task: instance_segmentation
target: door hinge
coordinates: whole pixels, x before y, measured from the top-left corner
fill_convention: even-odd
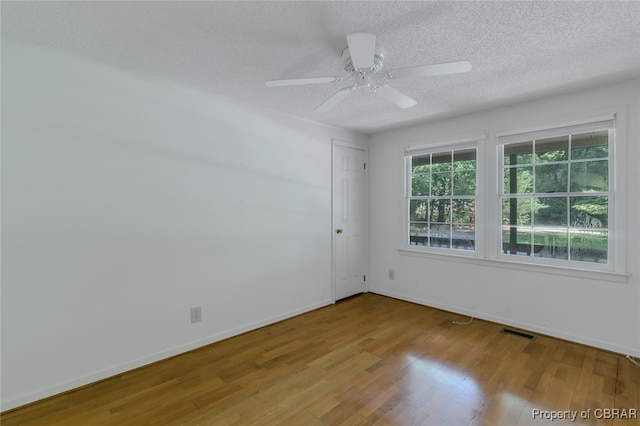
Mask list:
[[[364,168],[366,171],[366,161],[364,164]]]
[[[366,282],[366,275],[362,276],[364,277],[363,280],[364,281]]]

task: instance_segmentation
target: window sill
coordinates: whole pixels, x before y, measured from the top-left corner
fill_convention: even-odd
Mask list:
[[[513,260],[480,258],[476,256],[445,253],[438,253],[427,251],[405,248],[400,248],[399,251],[401,255],[431,258],[446,261],[467,263],[477,265],[540,273],[542,273],[565,276],[569,277],[625,283],[631,274],[607,271],[592,270],[568,267],[550,265],[534,264]]]

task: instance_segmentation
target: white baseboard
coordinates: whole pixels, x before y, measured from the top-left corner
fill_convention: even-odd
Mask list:
[[[175,347],[139,358],[71,380],[37,391],[28,393],[17,397],[2,401],[0,409],[2,412],[46,398],[103,380],[143,366],[187,352],[252,330],[326,306],[333,304],[333,300],[327,300],[259,321],[248,324]]]
[[[485,313],[473,311],[460,307],[443,304],[426,299],[418,298],[398,293],[372,288],[368,290],[373,293],[419,304],[455,313],[506,325],[513,327],[554,337],[614,352],[625,355],[630,355],[636,357],[640,357],[640,350],[638,350],[589,338],[584,336],[575,335],[533,324],[524,323],[507,318]]]

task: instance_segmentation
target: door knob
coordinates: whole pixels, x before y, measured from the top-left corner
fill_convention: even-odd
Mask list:
[[[336,231],[337,234],[339,234],[343,233],[343,229],[339,229],[339,227]]]

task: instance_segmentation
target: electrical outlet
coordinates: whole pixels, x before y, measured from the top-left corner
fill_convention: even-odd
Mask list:
[[[391,280],[395,280],[395,270],[393,269],[389,269],[388,272],[388,278]]]
[[[195,323],[200,322],[202,318],[201,315],[201,308],[202,307],[198,306],[190,309],[190,315],[191,323]]]

